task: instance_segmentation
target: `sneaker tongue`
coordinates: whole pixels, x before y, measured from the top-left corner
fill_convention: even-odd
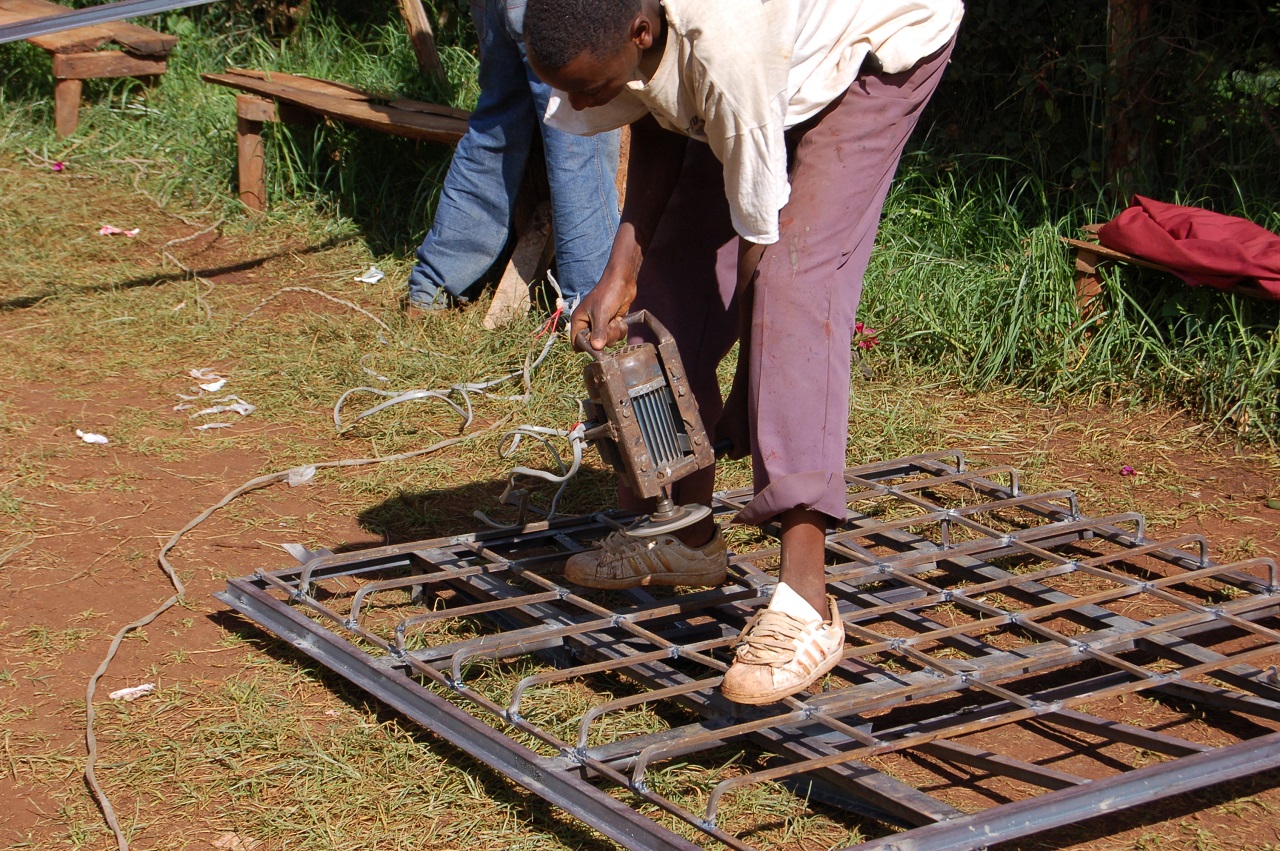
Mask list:
[[[806,625],[823,622],[823,618],[807,601],[795,592],[785,583],[780,582],[777,587],[767,609],[784,613],[800,621]]]

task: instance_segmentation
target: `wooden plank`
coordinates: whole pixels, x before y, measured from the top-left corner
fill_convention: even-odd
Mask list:
[[[421,0],[399,0],[399,8],[408,28],[410,40],[417,58],[419,68],[422,73],[443,84],[447,80],[438,54],[432,29]]]
[[[374,94],[348,84],[317,78],[289,74],[285,72],[230,68],[226,72],[227,77],[240,76],[246,78],[243,82],[247,85],[253,85],[252,80],[284,85],[310,92],[365,101],[379,100]],[[429,102],[404,99],[392,99],[386,105],[399,109],[458,118],[466,121],[469,117],[468,111]],[[232,82],[212,81],[236,87]]]
[[[89,52],[112,41],[111,33],[101,26],[92,26],[79,28],[27,39],[27,41],[55,55],[62,54]]]
[[[111,34],[114,41],[129,52],[148,57],[165,57],[178,44],[178,36],[160,32],[126,21],[117,21],[103,25]]]
[[[248,94],[237,94],[236,99],[237,116],[251,121],[264,122],[274,122],[280,120],[275,100]]]
[[[493,330],[528,313],[531,306],[530,287],[535,279],[546,271],[552,252],[552,221],[550,201],[541,203],[533,215],[531,224],[520,236],[511,258],[499,283],[492,302],[483,322],[483,328]]]
[[[468,111],[434,103],[422,101],[402,99],[390,100],[388,105],[399,109],[457,118],[465,121],[469,120],[470,115]]]
[[[1142,259],[1104,246],[1099,243],[1062,237],[1064,243],[1076,249],[1078,253],[1082,251],[1103,259],[1124,262],[1172,274],[1172,270],[1166,267],[1146,261]]]
[[[290,74],[278,71],[265,71],[254,69],[228,68],[226,72],[228,76],[239,76],[254,80],[280,84],[307,91],[339,97],[347,97],[360,100],[369,100],[372,96],[366,91],[347,84],[328,80]],[[223,81],[223,85],[234,85]]]
[[[0,0],[0,23],[12,23],[59,14],[69,13],[73,10],[63,5],[42,0]]]
[[[451,144],[456,143],[466,131],[466,122],[456,117],[436,115],[402,109],[345,96],[336,96],[241,74],[206,74],[201,77],[207,81],[301,106],[332,119],[364,126],[377,131],[408,138],[443,142]]]
[[[86,79],[120,77],[146,76],[165,73],[167,65],[164,59],[144,58],[134,57],[119,51],[97,51],[92,53],[70,54],[53,54],[53,75],[55,79]]]

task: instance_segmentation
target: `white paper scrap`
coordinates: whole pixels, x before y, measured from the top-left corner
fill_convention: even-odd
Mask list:
[[[219,378],[218,380],[209,383],[199,384],[200,388],[209,392],[216,392],[220,390],[227,384],[227,378]]]
[[[354,278],[354,281],[369,284],[375,284],[384,279],[385,273],[376,266],[372,264],[363,274]]]
[[[213,400],[216,404],[192,414],[190,418],[229,412],[237,413],[243,417],[251,414],[256,410],[256,406],[241,399],[237,396],[233,395]]]
[[[100,434],[89,432],[85,432],[77,429],[75,434],[79,437],[86,443],[93,444],[109,444],[109,439],[105,436]]]
[[[216,422],[212,423],[208,423],[193,427],[194,429],[200,431],[214,429],[229,428],[233,426],[233,423],[225,422]]]
[[[131,702],[142,696],[152,693],[156,687],[154,683],[145,683],[137,686],[124,688],[112,692],[107,696],[112,700],[122,700]]]

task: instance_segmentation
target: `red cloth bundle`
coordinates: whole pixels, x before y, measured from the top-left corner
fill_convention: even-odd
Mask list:
[[[1102,245],[1165,267],[1192,286],[1205,285],[1280,300],[1280,236],[1244,219],[1197,208],[1169,204],[1136,195],[1132,206],[1100,228],[1098,236]]]

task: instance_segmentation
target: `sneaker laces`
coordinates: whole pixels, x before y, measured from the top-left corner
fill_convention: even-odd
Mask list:
[[[734,646],[737,658],[744,663],[766,665],[776,668],[781,667],[795,658],[796,642],[804,637],[807,628],[805,623],[785,612],[767,608],[757,613],[744,630],[740,642]]]
[[[656,553],[671,546],[680,544],[679,539],[672,540],[661,537],[637,537],[622,531],[613,531],[601,543],[601,556],[597,564],[601,567],[629,562],[647,570],[646,554],[650,560],[665,565],[665,561],[657,557]]]
[[[638,555],[651,545],[645,541],[621,531],[613,531],[607,535],[601,544],[602,555],[609,557],[632,557]]]

